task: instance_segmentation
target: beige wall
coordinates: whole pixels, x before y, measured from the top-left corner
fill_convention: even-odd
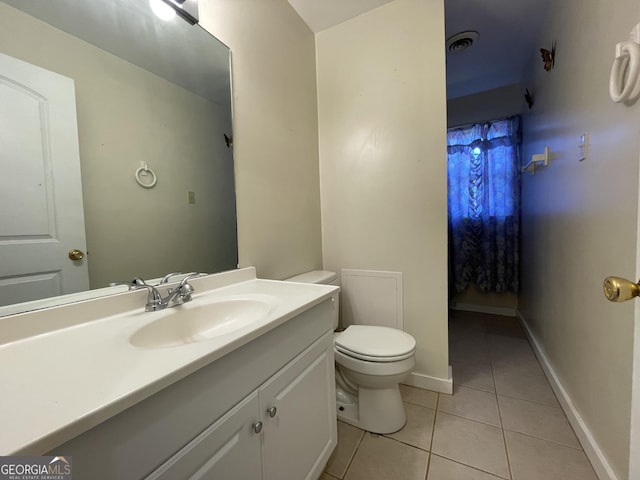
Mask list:
[[[281,279],[308,270],[321,268],[322,260],[318,155],[318,130],[315,67],[315,46],[314,35],[285,0],[206,0],[200,2],[200,17],[202,25],[232,49],[233,60],[234,146],[238,218],[239,256],[241,266],[255,265],[259,277]]]
[[[495,119],[502,118],[521,113],[523,102],[524,89],[518,84],[514,84],[466,96],[448,99],[447,104],[447,127],[453,127]]]
[[[610,304],[602,295],[602,281],[608,274],[635,278],[638,170],[640,107],[615,104],[608,97],[608,84],[615,44],[626,39],[631,29],[640,19],[640,6],[633,0],[606,2],[594,0],[574,0],[564,2],[552,2],[540,43],[546,47],[557,41],[556,66],[551,72],[545,72],[537,51],[532,58],[533,71],[526,85],[535,89],[535,105],[524,117],[525,160],[548,145],[555,155],[549,166],[523,178],[522,288],[519,308],[597,443],[620,479],[628,478],[631,375],[634,304]],[[587,160],[579,162],[578,140],[583,131],[590,133],[590,154]]]
[[[416,372],[441,379],[448,378],[447,308],[446,132],[444,50],[444,13],[442,0],[398,0],[317,34],[318,87],[324,268],[338,272],[343,268],[400,271],[404,273],[404,314],[405,330],[414,335],[418,342]]]
[[[523,102],[523,89],[519,84],[515,84],[461,97],[454,98],[447,101],[447,127],[453,127],[516,115],[521,113]],[[493,307],[515,309],[518,304],[518,295],[510,293],[480,292],[475,285],[471,285],[465,292],[454,295],[455,304],[463,304],[471,306]]]
[[[218,271],[236,267],[235,197],[233,185],[233,156],[222,140],[222,133],[231,131],[230,113],[223,108],[138,67],[5,5],[0,2],[0,50],[4,53],[69,77],[75,80],[87,242],[91,288],[104,287],[111,281],[158,277],[172,271]],[[135,183],[133,173],[145,160],[158,176],[157,187],[144,190]],[[188,191],[196,192],[196,205],[188,204]]]

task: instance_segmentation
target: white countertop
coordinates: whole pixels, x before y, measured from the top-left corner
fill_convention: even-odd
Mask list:
[[[83,321],[58,321],[54,330],[35,330],[37,334],[28,336],[12,334],[3,337],[3,329],[15,329],[20,323],[10,317],[0,318],[0,384],[2,388],[0,399],[0,455],[19,454],[42,454],[93,427],[285,322],[293,317],[331,297],[337,287],[255,279],[255,269],[244,269],[244,273],[219,274],[194,280],[193,305],[201,298],[252,295],[267,295],[277,299],[268,314],[248,327],[214,338],[184,345],[164,348],[142,348],[131,345],[129,339],[134,332],[159,318],[164,312],[144,312],[144,300],[134,309],[102,318],[98,315]],[[72,318],[73,309],[87,311],[93,308],[113,312],[113,301],[131,305],[131,298],[141,299],[140,292],[130,292],[118,296],[85,302],[80,306],[61,306],[50,312],[64,319],[66,310]],[[20,322],[37,322],[47,320],[47,310],[21,315]],[[226,276],[233,281],[247,276],[247,270],[254,278],[209,290],[205,286],[224,285]],[[103,308],[106,301],[111,303],[110,308]]]

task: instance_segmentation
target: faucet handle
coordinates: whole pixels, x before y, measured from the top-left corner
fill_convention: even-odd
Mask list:
[[[147,284],[141,277],[137,277],[132,280],[131,285],[132,285],[131,289],[136,290],[134,289],[146,288],[148,292],[147,302],[145,306],[145,311],[155,311],[164,309],[167,306],[161,295],[159,291],[152,285]]]
[[[185,284],[178,288],[180,293],[180,297],[182,298],[183,302],[187,302],[191,300],[191,294],[195,291],[192,285],[188,283],[185,283]]]
[[[122,285],[127,286],[129,291],[134,290],[137,288],[132,282],[126,281],[116,281],[114,282],[110,282],[108,286],[113,287]]]
[[[109,285],[111,287],[115,286],[124,285],[128,286],[130,291],[135,290],[141,287],[143,287],[147,285],[145,281],[141,278],[140,277],[136,277],[130,281],[120,281],[110,282]]]
[[[161,285],[169,282],[169,279],[174,276],[181,275],[182,275],[182,272],[176,271],[177,272],[172,272],[166,275],[161,279],[160,284]]]
[[[178,288],[184,287],[182,286],[188,285],[188,280],[192,279],[197,277],[207,275],[202,273],[196,272],[191,272],[184,277],[180,283],[180,284]]]
[[[151,285],[145,284],[138,287],[139,288],[147,288],[148,292],[147,302],[145,306],[145,311],[155,311],[164,309],[167,306],[166,303],[157,289]]]
[[[175,289],[168,289],[169,296],[167,301],[166,299],[165,302],[168,306],[179,305],[191,301],[192,299],[191,295],[195,290],[192,285],[188,281],[193,278],[204,275],[204,274],[193,272],[186,275]]]

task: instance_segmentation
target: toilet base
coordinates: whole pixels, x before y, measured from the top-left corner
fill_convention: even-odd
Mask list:
[[[337,419],[344,422],[361,428],[359,424],[358,419],[357,403],[345,404],[341,402],[337,402]]]
[[[406,415],[398,385],[396,384],[391,387],[385,388],[371,388],[359,387],[357,399],[352,395],[342,392],[341,397],[337,402],[337,416],[339,420],[364,430],[380,434],[388,434],[393,433],[403,428],[406,422]],[[347,394],[348,398],[342,397]]]

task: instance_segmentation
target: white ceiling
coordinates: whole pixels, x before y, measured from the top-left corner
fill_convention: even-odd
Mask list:
[[[461,52],[447,54],[447,89],[449,98],[465,95],[520,82],[533,55],[540,55],[539,47],[550,49],[551,45],[540,45],[539,36],[549,0],[445,0],[445,34],[446,38],[464,30],[477,30],[480,35],[472,48]]]
[[[316,33],[355,17],[394,0],[288,0],[298,14],[306,23],[312,31]]]
[[[549,0],[445,0],[445,38],[466,30],[477,30],[480,35],[472,48],[461,52],[447,54],[447,98],[458,97],[520,82],[531,58],[541,47],[550,48],[550,45],[539,45],[539,34]],[[314,33],[326,29],[378,7],[393,0],[288,0]]]

